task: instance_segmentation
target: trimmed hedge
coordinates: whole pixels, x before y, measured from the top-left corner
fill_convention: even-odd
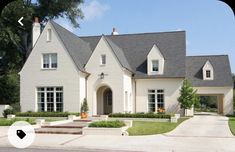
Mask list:
[[[16,113],[16,116],[23,117],[67,117],[69,115],[79,115],[79,113],[75,113],[63,112],[24,112],[20,113]]]
[[[153,118],[166,119],[170,119],[171,117],[171,115],[169,114],[162,114],[146,113],[133,113],[135,114],[127,113],[113,113],[108,115],[110,116],[108,117],[112,117],[127,118]]]
[[[117,121],[102,121],[94,122],[90,124],[89,123],[89,127],[93,127],[108,128],[120,128],[126,125],[125,124],[123,121],[115,120]]]

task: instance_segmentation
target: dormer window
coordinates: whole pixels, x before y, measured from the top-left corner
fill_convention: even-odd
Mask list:
[[[157,60],[152,60],[152,72],[158,72],[159,70],[159,61]]]
[[[103,54],[101,56],[101,60],[100,58],[101,62],[100,60],[101,63],[99,64],[104,65],[106,64],[106,56],[107,55]]]
[[[206,70],[206,78],[211,78],[211,71],[210,70]]]
[[[52,34],[51,29],[48,29],[47,32],[47,41],[51,41],[52,36],[50,35]]]
[[[202,69],[203,73],[203,80],[213,80],[214,78],[214,72],[212,64],[208,61],[207,61],[203,67],[203,71]]]
[[[157,46],[154,44],[152,48],[148,54],[147,57],[147,74],[150,75],[162,75],[164,72],[164,64],[165,60],[163,55]]]

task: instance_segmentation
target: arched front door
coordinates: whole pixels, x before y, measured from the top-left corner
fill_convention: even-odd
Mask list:
[[[112,113],[112,92],[110,88],[108,88],[104,91],[103,96],[103,104],[104,108],[103,106],[104,112],[104,114],[108,114]]]
[[[110,87],[106,86],[102,86],[98,89],[97,90],[97,115],[108,114],[112,113],[113,107],[113,100],[112,91]]]

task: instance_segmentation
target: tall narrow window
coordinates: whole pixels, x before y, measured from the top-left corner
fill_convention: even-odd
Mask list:
[[[43,54],[43,59],[42,68],[45,69],[56,69],[58,65],[57,60],[57,54],[55,53],[49,53],[51,54],[47,53],[49,54]]]
[[[51,34],[51,29],[48,29],[47,32],[47,41],[51,41],[52,35],[51,37],[52,32]]]
[[[41,111],[45,111],[45,101],[44,103],[45,99],[44,88],[38,88],[37,94],[38,106],[38,111],[41,112]]]
[[[102,55],[101,56],[101,65],[105,65],[106,63],[106,55],[104,54]]]
[[[211,78],[211,71],[210,70],[206,70],[206,78]]]
[[[160,108],[164,108],[164,90],[157,90],[157,108],[159,109]]]
[[[43,68],[49,68],[49,54],[43,54]]]
[[[154,72],[158,72],[159,70],[159,61],[157,60],[152,60],[152,71]]]
[[[155,90],[148,90],[148,112],[155,112]]]

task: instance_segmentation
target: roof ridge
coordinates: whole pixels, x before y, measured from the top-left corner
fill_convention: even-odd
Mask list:
[[[185,57],[212,57],[225,56],[229,56],[226,54],[223,54],[219,55],[190,55]]]
[[[161,34],[170,33],[174,33],[187,32],[184,30],[180,31],[172,31],[158,32],[151,32],[137,33],[128,33],[124,34],[112,35],[102,35],[104,34],[100,35],[88,36],[79,36],[80,38],[95,37],[105,36],[108,37],[106,36],[110,37],[115,36],[115,37],[120,36],[126,36],[139,35],[154,34]]]

